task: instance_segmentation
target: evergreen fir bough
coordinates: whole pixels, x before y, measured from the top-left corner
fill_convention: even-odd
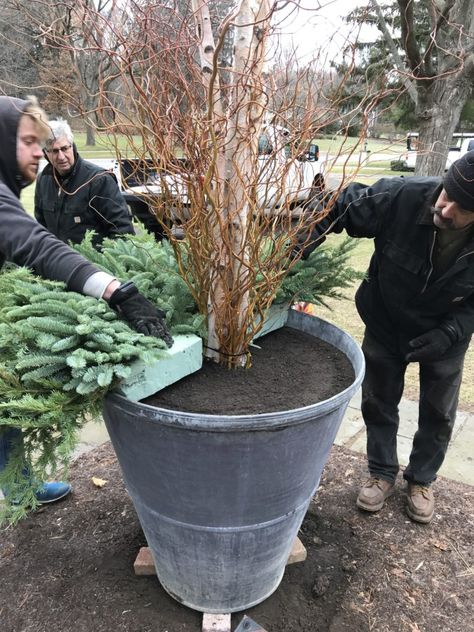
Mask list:
[[[103,270],[122,280],[131,280],[145,296],[166,313],[168,326],[174,334],[195,333],[203,338],[206,334],[205,316],[198,313],[192,292],[180,274],[173,248],[168,241],[157,242],[152,234],[141,230],[139,235],[128,236],[118,239],[104,239],[101,251],[95,250],[92,245],[92,236],[90,232],[81,244],[74,246],[80,253]]]
[[[77,433],[84,422],[99,415],[103,398],[107,391],[116,387],[131,371],[130,365],[137,360],[149,362],[164,356],[166,347],[163,341],[133,332],[104,302],[65,290],[63,284],[38,279],[26,270],[17,268],[0,274],[0,427],[10,426],[22,429],[26,461],[31,464],[28,478],[24,476],[25,462],[17,455],[0,476],[0,486],[9,490],[9,498],[15,501],[15,505],[6,505],[6,512],[12,521],[24,516],[28,506],[35,506],[34,482],[45,480],[67,464],[77,439]]]
[[[312,251],[306,260],[302,259],[294,265],[282,282],[275,296],[275,302],[303,301],[327,307],[326,299],[332,298],[341,299],[345,298],[342,290],[350,287],[355,281],[360,280],[364,277],[364,273],[358,271],[348,264],[349,257],[357,244],[356,240],[347,237],[334,247],[320,247]]]

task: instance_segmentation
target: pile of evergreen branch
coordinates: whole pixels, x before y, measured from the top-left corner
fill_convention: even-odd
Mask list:
[[[188,287],[179,272],[177,261],[172,247],[168,241],[157,242],[152,234],[143,230],[137,235],[125,235],[121,239],[105,239],[99,252],[92,245],[92,233],[88,233],[83,242],[75,247],[83,256],[103,270],[123,281],[133,281],[141,293],[166,313],[167,324],[173,334],[193,333],[205,338],[206,330],[205,317],[198,313],[196,304]]]
[[[348,264],[349,257],[357,244],[357,240],[347,237],[334,247],[322,246],[314,250],[307,259],[302,259],[295,264],[284,279],[275,296],[275,303],[303,301],[327,307],[326,299],[334,298],[339,299],[345,298],[342,290],[349,288],[355,281],[360,280],[364,277],[364,273],[358,271]]]
[[[10,520],[15,520],[24,515],[29,506],[35,506],[35,481],[45,480],[67,464],[78,437],[78,431],[86,420],[99,416],[103,398],[107,391],[116,387],[131,371],[130,365],[137,360],[149,362],[165,355],[166,347],[163,341],[136,333],[127,326],[105,302],[66,291],[63,284],[39,279],[23,268],[14,268],[0,274],[0,433],[4,427],[16,427],[22,429],[25,457],[30,469],[29,476],[24,476],[25,461],[17,453],[0,476],[0,488],[9,490],[9,498],[15,501],[14,505],[6,503],[5,509]]]
[[[167,313],[167,321],[174,333],[195,333],[205,338],[206,332],[204,316],[198,314],[191,292],[180,275],[173,249],[168,241],[156,242],[153,235],[142,230],[138,236],[125,235],[122,239],[105,240],[101,252],[93,249],[91,233],[80,245],[75,247],[81,254],[105,271],[122,280],[132,280],[143,294]],[[274,299],[276,303],[303,301],[326,306],[325,299],[332,298],[343,299],[344,295],[342,291],[363,277],[363,273],[357,271],[347,263],[358,241],[347,237],[334,247],[324,245],[314,250],[306,259],[302,259],[289,270],[278,290]],[[268,246],[271,252],[271,244],[263,243],[264,248]]]

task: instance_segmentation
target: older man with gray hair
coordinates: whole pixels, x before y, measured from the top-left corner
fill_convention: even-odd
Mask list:
[[[134,234],[130,213],[113,174],[81,158],[74,143],[73,133],[67,121],[60,119],[49,121],[50,131],[44,153],[48,163],[38,179],[35,194],[35,218],[52,233],[64,242],[80,243],[88,230],[94,231],[93,243],[97,248],[106,237],[113,238],[127,233]]]

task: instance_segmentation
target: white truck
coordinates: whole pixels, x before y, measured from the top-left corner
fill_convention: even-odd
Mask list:
[[[289,144],[290,134],[286,128],[267,124],[263,129],[258,145],[259,175],[257,189],[257,198],[266,215],[272,216],[280,214],[283,209],[289,209],[294,217],[300,216],[311,198],[325,189],[325,182],[321,164],[319,160],[319,146],[312,142],[295,158],[291,158],[291,149]],[[132,212],[158,239],[162,239],[162,230],[161,226],[149,209],[149,202],[155,195],[161,199],[164,195],[164,188],[167,188],[166,197],[171,199],[170,214],[173,218],[172,196],[179,198],[180,211],[188,205],[188,196],[185,184],[178,176],[164,175],[158,172],[151,161],[134,159],[123,159],[110,165],[116,176],[123,195]],[[181,161],[180,170],[186,169],[186,159],[176,159]],[[165,177],[166,187],[162,186]]]
[[[453,134],[452,141],[450,145],[445,167],[445,170],[449,169],[452,163],[464,155],[468,151],[474,150],[474,132],[458,132]],[[397,161],[392,161],[392,170],[414,171],[418,152],[418,132],[408,132],[406,137],[407,147],[407,151],[402,154]]]

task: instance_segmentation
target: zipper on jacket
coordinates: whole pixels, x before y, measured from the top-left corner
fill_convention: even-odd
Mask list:
[[[424,293],[426,289],[428,284],[434,268],[432,258],[435,245],[437,236],[436,230],[433,236],[433,240],[430,251],[430,264],[431,266],[424,286],[421,293]],[[462,259],[466,257],[474,254],[474,250],[465,253],[456,258],[455,263],[457,263]]]
[[[434,268],[433,263],[433,254],[437,235],[435,230],[433,233],[433,238],[430,250],[429,260],[430,262],[430,269],[427,276],[425,284],[421,292],[422,293],[424,293],[426,289],[428,284]]]
[[[474,254],[474,250],[469,251],[461,255],[456,259],[456,263],[466,256],[470,256],[470,255]]]

